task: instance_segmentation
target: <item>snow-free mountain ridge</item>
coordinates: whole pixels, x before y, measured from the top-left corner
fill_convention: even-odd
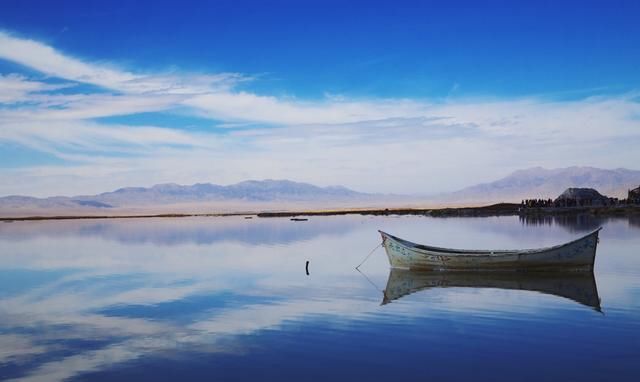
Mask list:
[[[288,202],[311,201],[347,201],[353,199],[367,198],[373,195],[357,192],[341,186],[319,187],[314,185],[286,180],[264,180],[260,181],[250,180],[226,186],[207,183],[200,183],[192,185],[180,185],[172,183],[160,184],[149,187],[128,187],[95,195],[82,195],[70,197],[60,197],[38,198],[23,196],[11,196],[0,198],[0,208],[19,207],[29,206],[37,208],[64,208],[89,207],[105,209],[117,207],[137,207],[142,206],[221,201],[269,202],[284,201]]]
[[[542,198],[555,198],[568,188],[574,187],[581,188],[594,188],[604,195],[622,198],[626,197],[627,191],[640,185],[640,171],[622,168],[612,169],[604,169],[592,167],[575,167],[548,169],[537,167],[516,171],[501,179],[468,187],[458,191],[441,195],[440,200],[459,202],[518,202],[523,199]]]
[[[501,179],[492,182],[475,185],[458,191],[431,197],[372,194],[358,192],[341,186],[319,187],[311,184],[284,180],[250,180],[226,186],[208,183],[200,183],[192,185],[160,184],[150,187],[127,187],[96,195],[38,198],[23,196],[0,197],[0,214],[7,216],[29,216],[42,214],[83,214],[135,212],[140,213],[158,213],[162,211],[193,213],[216,211],[252,211],[270,209],[320,209],[366,207],[388,208],[393,207],[433,207],[445,205],[477,205],[501,202],[518,202],[523,199],[540,198],[555,198],[569,187],[592,188],[607,196],[625,198],[627,191],[640,185],[640,171],[625,169],[603,169],[591,167],[573,167],[554,169],[535,167],[516,171]]]

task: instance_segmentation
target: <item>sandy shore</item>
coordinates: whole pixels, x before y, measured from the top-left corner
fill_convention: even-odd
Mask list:
[[[0,221],[8,222],[17,221],[62,220],[93,219],[126,219],[159,218],[208,217],[241,216],[256,216],[260,218],[306,217],[315,216],[358,215],[417,215],[437,217],[473,217],[523,215],[545,215],[552,216],[582,214],[587,214],[601,216],[623,216],[640,214],[640,205],[634,205],[599,207],[553,208],[537,208],[521,209],[520,204],[510,203],[500,203],[492,205],[474,207],[440,208],[366,208],[322,210],[275,211],[261,212],[232,212],[210,213],[193,213],[183,214],[179,213],[159,214],[86,215],[35,216],[13,217],[0,217]]]

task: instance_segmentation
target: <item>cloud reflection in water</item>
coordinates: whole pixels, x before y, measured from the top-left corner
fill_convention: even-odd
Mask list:
[[[297,224],[286,219],[207,218],[52,222],[18,222],[0,226],[0,276],[22,271],[22,286],[0,296],[0,376],[9,380],[32,381],[54,381],[107,371],[119,365],[128,365],[154,358],[172,359],[191,352],[203,355],[228,354],[255,358],[258,335],[275,330],[283,338],[297,334],[289,332],[291,325],[313,332],[320,325],[330,325],[332,332],[351,333],[354,323],[362,323],[362,330],[376,330],[376,326],[405,322],[410,326],[432,319],[464,323],[474,317],[528,321],[532,317],[553,322],[565,319],[563,313],[585,316],[590,313],[575,302],[533,292],[499,289],[493,284],[481,289],[456,286],[416,293],[381,307],[382,294],[352,268],[377,244],[376,228],[384,228],[411,236],[427,231],[449,246],[485,245],[497,240],[500,247],[535,246],[543,234],[549,242],[562,242],[573,234],[550,226],[526,227],[513,218],[487,219],[454,219],[355,217],[324,217]],[[376,286],[384,287],[389,268],[381,252],[363,267]],[[607,281],[602,289],[605,305],[629,298],[629,287],[615,288]],[[617,252],[603,244],[599,251],[605,269]],[[626,255],[618,258],[640,274],[638,261],[630,262]],[[422,335],[437,336],[437,327],[425,330]],[[311,276],[305,275],[305,261],[310,261]],[[528,231],[532,238],[528,243],[522,239]],[[615,249],[625,244],[612,240]],[[607,244],[607,227],[602,233]]]

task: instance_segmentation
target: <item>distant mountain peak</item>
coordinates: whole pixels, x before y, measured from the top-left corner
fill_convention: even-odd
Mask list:
[[[86,195],[70,197],[40,198],[35,198],[16,196],[0,198],[0,207],[7,206],[14,208],[27,205],[39,207],[54,206],[59,208],[90,207],[98,208],[129,207],[222,201],[298,202],[302,201],[309,202],[345,201],[370,198],[370,194],[360,193],[341,186],[320,187],[311,184],[287,180],[264,179],[266,180],[248,180],[233,184],[224,186],[208,183],[198,183],[191,185],[182,185],[174,183],[167,183],[157,184],[150,187],[125,187],[96,195]]]
[[[555,198],[568,188],[592,188],[605,195],[612,197],[625,197],[628,189],[636,187],[640,184],[640,171],[623,168],[605,169],[587,166],[577,166],[549,169],[538,166],[514,171],[505,177],[492,182],[484,183],[465,188],[459,191],[443,195],[441,199],[459,202],[495,202],[508,201],[517,202],[523,199],[536,198]]]

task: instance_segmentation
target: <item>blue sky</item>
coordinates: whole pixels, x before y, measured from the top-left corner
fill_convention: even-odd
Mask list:
[[[341,184],[364,191],[395,192],[438,192],[486,181],[523,167],[585,165],[604,167],[635,167],[640,139],[640,28],[636,20],[640,7],[636,2],[428,2],[257,2],[219,1],[209,5],[201,2],[52,2],[4,1],[0,8],[0,173],[7,181],[0,185],[0,195],[16,193],[34,195],[93,193],[123,186],[173,182],[183,183],[210,182],[226,184],[250,178],[286,178],[324,185]]]

